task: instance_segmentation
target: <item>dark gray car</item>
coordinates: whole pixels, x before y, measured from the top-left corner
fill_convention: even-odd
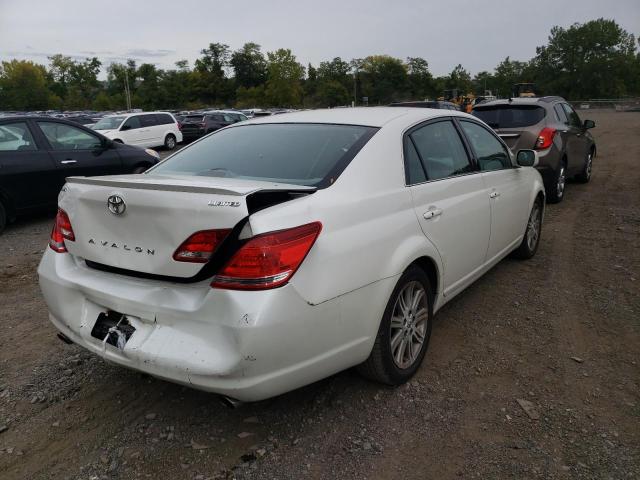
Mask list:
[[[595,127],[595,123],[590,120],[582,121],[570,104],[561,97],[548,96],[544,97],[501,99],[482,103],[474,107],[472,114],[481,119],[494,129],[514,152],[523,149],[536,149],[540,155],[538,168],[543,178],[548,200],[551,204],[560,202],[564,195],[566,179],[573,177],[584,184],[590,180],[593,160],[596,154],[596,146],[589,129]]]

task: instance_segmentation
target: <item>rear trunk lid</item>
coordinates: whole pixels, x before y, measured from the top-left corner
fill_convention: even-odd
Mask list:
[[[77,257],[111,267],[155,275],[186,278],[196,275],[204,264],[198,263],[178,262],[173,259],[174,251],[193,233],[203,230],[232,229],[248,215],[247,196],[259,191],[284,191],[311,192],[316,188],[248,180],[191,176],[137,175],[98,177],[69,177],[58,202],[69,215],[76,239],[66,242],[69,253]]]

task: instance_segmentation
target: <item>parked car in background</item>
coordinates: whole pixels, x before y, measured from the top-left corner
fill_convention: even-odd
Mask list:
[[[94,125],[93,129],[116,142],[143,147],[158,147],[163,146],[169,150],[173,150],[183,139],[179,124],[173,115],[167,112],[145,112],[143,113],[134,113],[105,116]]]
[[[595,128],[595,123],[590,120],[582,121],[571,105],[561,97],[553,96],[546,97],[516,98],[484,102],[475,106],[471,114],[484,121],[493,128],[512,150],[533,148],[539,152],[539,161],[538,168],[544,180],[548,201],[552,203],[560,202],[564,197],[565,187],[567,178],[572,177],[583,183],[589,182],[592,174],[592,166],[596,153],[596,144],[588,129]]]
[[[99,119],[85,115],[76,115],[74,116],[69,116],[65,117],[66,120],[71,121],[75,123],[89,127],[90,127],[96,123]]]
[[[540,239],[545,194],[533,150],[522,150],[514,157],[501,139],[482,121],[457,111],[379,107],[304,111],[234,124],[184,148],[143,175],[67,179],[49,246],[38,268],[40,283],[52,322],[65,338],[114,363],[179,383],[248,401],[274,396],[356,365],[365,376],[393,386],[407,381],[418,369],[426,353],[435,312],[508,254],[530,259],[536,252]]]
[[[389,106],[396,107],[411,107],[424,108],[443,109],[448,110],[461,111],[461,108],[457,105],[451,102],[435,100],[436,101],[418,101],[396,102],[390,104]]]
[[[21,117],[0,117],[0,233],[9,220],[32,211],[55,207],[59,191],[69,176],[90,176],[129,173],[140,173],[159,161],[157,152],[115,143],[94,131],[63,119],[48,117]]]
[[[219,129],[248,119],[245,115],[239,112],[231,111],[213,111],[200,114],[194,114],[186,115],[182,121],[181,130],[185,141],[194,140]]]

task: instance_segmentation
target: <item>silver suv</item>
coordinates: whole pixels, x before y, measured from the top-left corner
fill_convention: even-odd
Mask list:
[[[536,149],[540,155],[538,168],[543,178],[548,202],[557,203],[563,199],[566,179],[572,177],[583,183],[590,181],[593,160],[596,154],[596,146],[593,138],[588,130],[595,127],[595,123],[590,120],[582,121],[570,104],[561,97],[553,96],[542,97],[501,99],[482,103],[475,106],[471,113],[492,127],[513,151],[524,149]]]

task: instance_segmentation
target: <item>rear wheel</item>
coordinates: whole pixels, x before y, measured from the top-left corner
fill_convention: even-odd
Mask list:
[[[547,198],[549,203],[557,203],[561,202],[564,197],[565,188],[566,184],[566,161],[563,160],[560,164],[558,168],[553,177],[553,182],[549,186],[547,190]]]
[[[592,163],[594,155],[594,151],[592,149],[587,156],[584,167],[580,174],[576,175],[576,180],[582,183],[588,183],[590,180],[592,172]]]
[[[543,208],[541,199],[537,199],[533,205],[527,225],[524,237],[520,245],[513,253],[516,258],[525,259],[532,258],[536,253],[540,240],[542,224],[542,216]]]
[[[3,204],[0,201],[0,232],[1,234],[4,230],[6,226],[7,222],[7,213],[5,208]]]
[[[428,277],[422,269],[414,265],[406,270],[399,280],[387,304],[372,351],[368,359],[358,367],[358,371],[364,376],[376,381],[392,385],[399,385],[410,379],[419,367],[426,353],[431,332],[432,308],[433,300]]]
[[[165,138],[164,145],[167,150],[173,150],[176,146],[176,137],[172,134],[168,134]]]

